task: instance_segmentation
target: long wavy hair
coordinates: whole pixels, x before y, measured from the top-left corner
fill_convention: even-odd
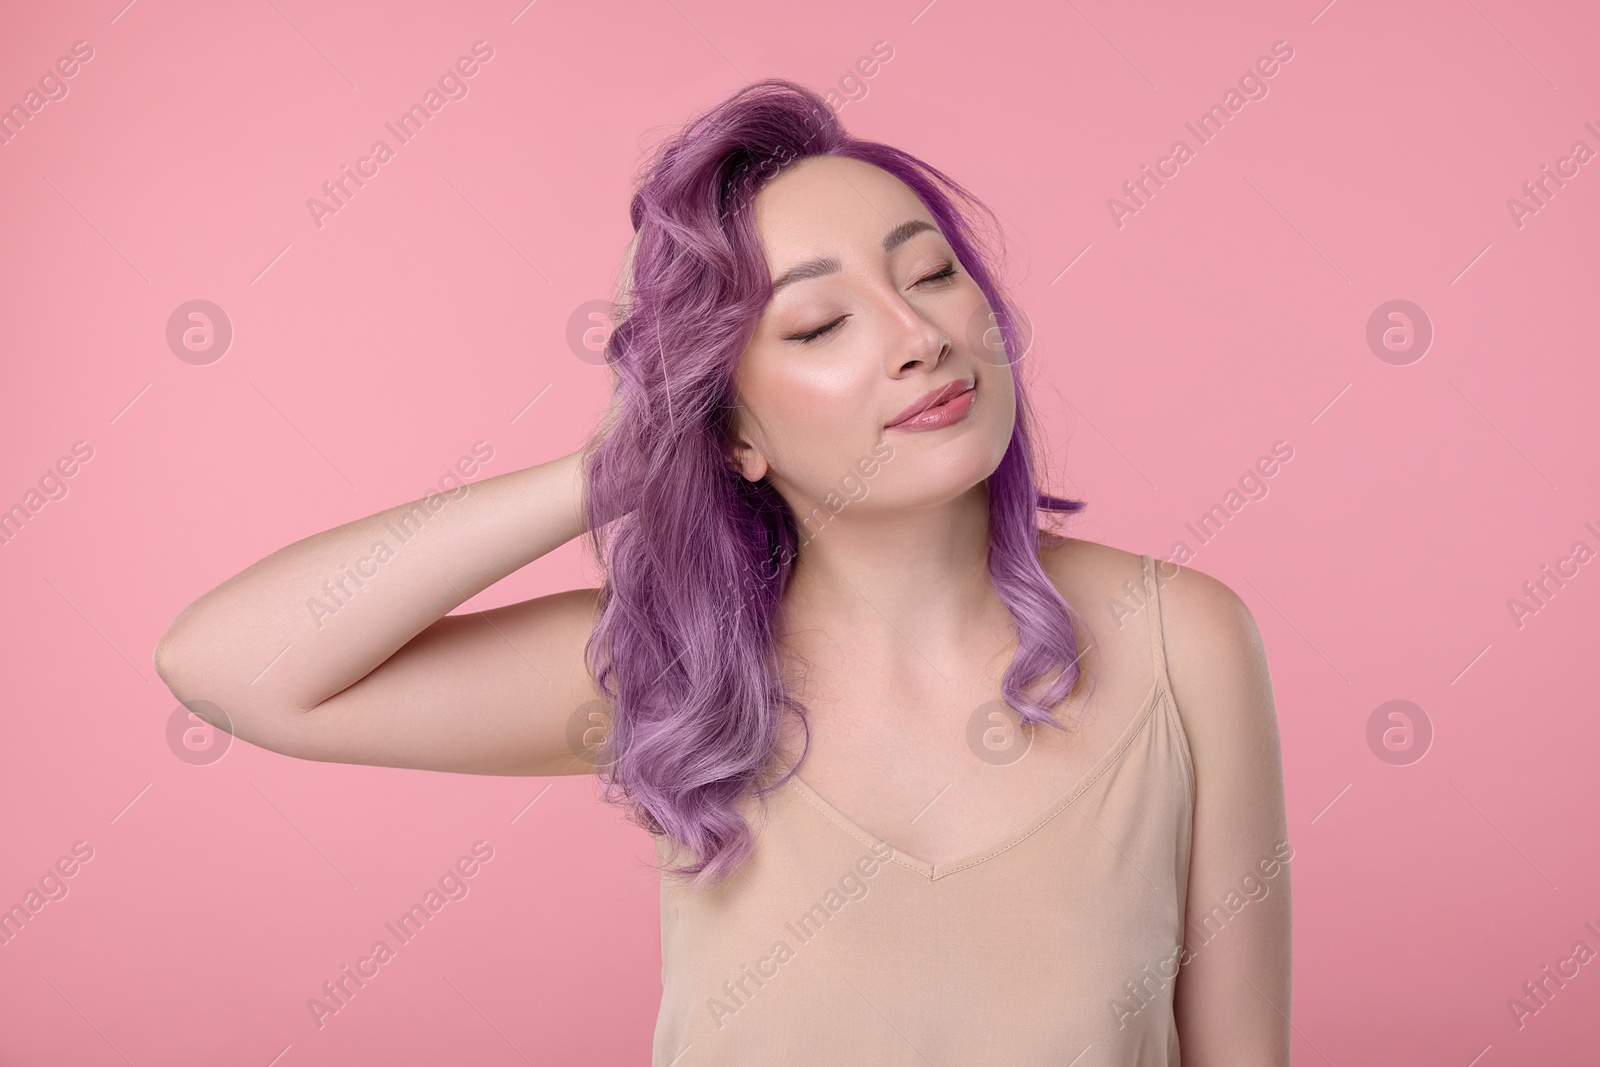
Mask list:
[[[785,712],[797,714],[810,743],[805,707],[789,693],[773,640],[773,618],[804,542],[792,509],[766,479],[751,484],[731,464],[735,371],[771,293],[771,281],[750,208],[760,187],[801,158],[829,154],[873,164],[907,184],[919,197],[990,304],[1017,390],[1017,416],[1008,448],[987,482],[989,497],[988,573],[1017,626],[1018,648],[1002,679],[1002,696],[1026,724],[1058,726],[1051,711],[1077,686],[1078,643],[1070,608],[1042,569],[1039,548],[1065,539],[1039,527],[1038,510],[1075,513],[1085,502],[1048,495],[1036,486],[1032,418],[1018,364],[1022,342],[1016,314],[990,272],[997,255],[959,209],[993,220],[993,213],[954,180],[902,150],[848,135],[820,94],[783,79],[750,84],[692,120],[646,159],[629,209],[635,233],[619,285],[616,320],[604,354],[615,375],[611,413],[584,447],[585,507],[592,548],[604,579],[597,622],[585,648],[586,665],[610,705],[610,724],[594,756],[605,801],[623,806],[631,820],[693,858],[669,873],[694,876],[692,890],[724,879],[754,850],[753,833],[734,803],[750,789],[764,797],[784,784],[799,765],[763,787]],[[1034,700],[1023,691],[1044,684]]]

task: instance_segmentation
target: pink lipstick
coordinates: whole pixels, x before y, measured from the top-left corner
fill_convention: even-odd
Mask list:
[[[926,394],[900,413],[886,428],[907,431],[919,431],[939,429],[959,422],[969,414],[975,403],[976,381],[958,380],[947,384]]]

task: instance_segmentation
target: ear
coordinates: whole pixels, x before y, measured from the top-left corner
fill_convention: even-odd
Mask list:
[[[765,476],[769,468],[769,463],[759,447],[749,439],[761,436],[759,427],[740,401],[735,404],[725,429],[724,460],[729,468],[741,474],[748,482],[758,482]]]
[[[729,465],[744,476],[749,482],[756,482],[765,476],[769,466],[765,456],[750,443],[741,438],[735,440],[730,447],[731,454],[728,458]]]

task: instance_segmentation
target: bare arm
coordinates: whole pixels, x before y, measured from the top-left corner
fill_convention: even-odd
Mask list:
[[[572,590],[478,613],[447,616],[471,596],[585,531],[579,452],[552,461],[470,484],[450,495],[438,494],[315,534],[272,553],[194,601],[171,625],[154,650],[157,671],[176,696],[204,718],[210,715],[203,701],[221,708],[227,719],[215,723],[254,745],[306,759],[496,774],[588,773],[569,747],[569,724],[598,694],[581,659],[593,621],[598,590]]]
[[[1247,607],[1226,585],[1198,571],[1178,567],[1178,576],[1163,581],[1161,596],[1172,686],[1193,757],[1197,792],[1187,904],[1185,949],[1176,991],[1175,1009],[1185,1067],[1287,1067],[1290,1061],[1291,898],[1289,869],[1293,854],[1287,835],[1279,736],[1269,676],[1259,632]]]

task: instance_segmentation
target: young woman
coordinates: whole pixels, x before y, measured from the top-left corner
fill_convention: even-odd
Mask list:
[[[203,596],[177,617],[155,652],[160,674],[178,697],[249,743],[304,759],[503,775],[597,774],[608,795],[655,836],[662,872],[663,995],[654,1040],[654,1064],[1178,1064],[1286,1065],[1289,1055],[1289,859],[1275,714],[1259,633],[1239,597],[1205,574],[1039,528],[1039,514],[1083,507],[1038,489],[1016,321],[974,220],[986,210],[950,178],[897,149],[849,137],[817,94],[774,79],[743,88],[660,147],[638,184],[616,328],[607,346],[615,393],[599,431],[574,454],[349,523],[280,549]],[[446,614],[514,570],[587,533],[605,582],[479,613]],[[394,557],[358,588],[340,565],[382,541]],[[329,577],[349,593],[334,617],[314,617],[304,605]]]

